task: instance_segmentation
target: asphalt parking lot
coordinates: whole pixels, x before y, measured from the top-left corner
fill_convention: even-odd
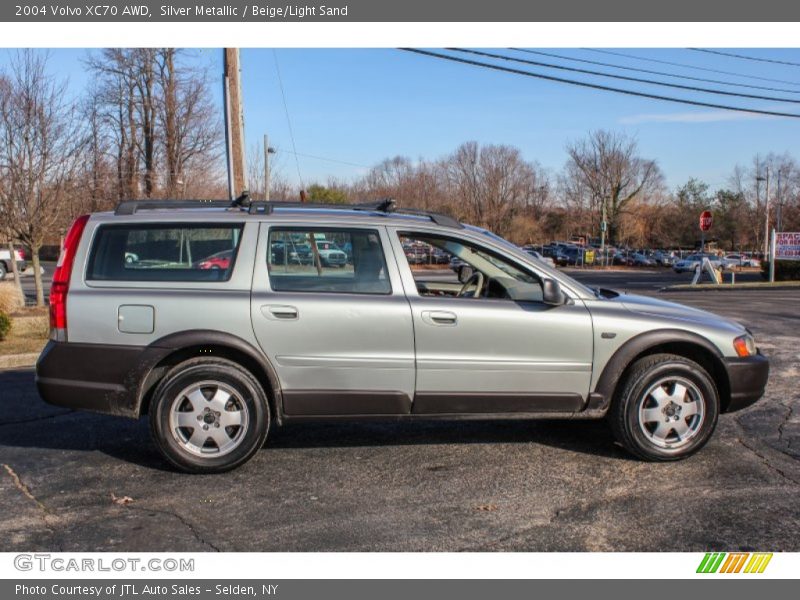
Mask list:
[[[636,461],[614,445],[603,422],[491,421],[296,425],[273,431],[264,449],[240,470],[217,476],[188,476],[171,471],[150,442],[145,422],[74,412],[45,405],[36,394],[31,370],[0,371],[0,550],[239,551],[615,551],[800,550],[800,390],[800,291],[673,292],[662,297],[719,312],[748,324],[773,366],[766,398],[743,412],[722,416],[715,437],[701,453],[677,464],[652,464]],[[589,283],[654,295],[673,276],[668,272],[579,273]]]

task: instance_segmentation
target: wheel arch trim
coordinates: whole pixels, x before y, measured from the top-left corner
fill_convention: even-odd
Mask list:
[[[265,388],[275,422],[280,425],[282,421],[282,390],[276,370],[267,357],[247,341],[230,333],[214,330],[188,330],[167,335],[149,344],[145,352],[158,358],[143,363],[148,365],[141,376],[137,394],[135,411],[138,416],[146,410],[150,400],[150,395],[163,375],[175,359],[186,360],[193,357],[204,356],[224,358],[236,361],[227,352],[244,356],[251,361],[251,365],[240,365],[252,371],[257,368],[259,372],[252,373]]]
[[[723,356],[718,347],[705,337],[689,331],[678,329],[658,329],[636,335],[620,346],[606,363],[589,397],[588,410],[607,412],[622,376],[630,365],[639,357],[652,353],[653,350],[663,348],[665,352],[681,353],[680,351],[669,346],[694,347],[706,356],[710,356],[712,361],[710,375],[717,387],[723,407],[730,399],[730,391],[727,372],[722,361]]]

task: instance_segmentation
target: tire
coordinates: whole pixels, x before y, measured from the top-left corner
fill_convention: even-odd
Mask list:
[[[673,461],[685,458],[696,452],[706,444],[715,429],[719,413],[719,396],[712,378],[699,364],[684,357],[671,354],[656,354],[640,359],[632,365],[618,388],[607,418],[617,441],[632,454],[647,461]]]
[[[7,271],[7,269],[4,263],[0,263],[0,280],[2,280],[6,277]]]
[[[265,393],[259,382],[250,372],[233,362],[217,358],[201,357],[186,361],[172,368],[161,381],[154,392],[149,412],[151,435],[160,452],[175,467],[187,473],[218,473],[234,469],[249,460],[265,443],[270,423],[270,410]]]

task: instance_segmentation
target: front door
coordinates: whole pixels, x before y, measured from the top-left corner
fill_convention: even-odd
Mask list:
[[[419,414],[533,412],[568,412],[581,409],[588,396],[592,365],[593,341],[591,316],[580,299],[572,299],[565,305],[553,306],[542,302],[542,278],[533,270],[494,250],[458,237],[431,233],[398,230],[393,232],[393,242],[412,309],[416,346],[417,380],[413,412]],[[429,257],[421,262],[402,260],[410,248]],[[456,258],[449,263],[441,258],[441,250]],[[462,281],[457,281],[454,269],[465,273]]]
[[[337,228],[262,224],[252,294],[251,315],[256,338],[275,368],[283,390],[283,411],[288,416],[407,414],[410,410],[415,381],[413,329],[409,304],[403,292],[396,261],[386,259],[385,251],[389,246],[386,228]]]

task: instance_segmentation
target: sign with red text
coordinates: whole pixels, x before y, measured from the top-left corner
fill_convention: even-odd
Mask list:
[[[800,260],[800,232],[784,232],[782,233],[776,233],[775,244],[775,256],[776,260]]]

